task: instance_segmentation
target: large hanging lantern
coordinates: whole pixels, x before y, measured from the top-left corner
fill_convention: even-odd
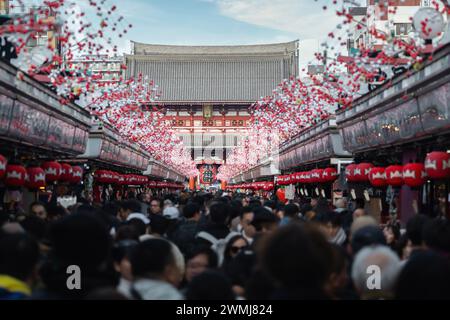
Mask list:
[[[450,177],[450,155],[446,152],[432,152],[427,155],[425,162],[425,169],[428,176],[432,179],[444,179]]]
[[[372,167],[373,169],[374,165],[370,163],[360,163],[355,166],[353,170],[353,176],[355,181],[358,182],[365,182],[369,181],[369,174]]]
[[[62,165],[55,161],[48,161],[43,163],[42,163],[41,167],[45,172],[45,177],[47,182],[54,182],[60,180]]]
[[[346,166],[345,171],[346,179],[347,177],[348,182],[357,182],[357,180],[354,174],[354,170],[356,169],[356,164],[350,164]]]
[[[399,165],[394,165],[390,166],[385,169],[386,177],[387,184],[394,187],[399,187],[403,185],[403,166]]]
[[[323,170],[321,169],[315,169],[311,171],[310,178],[311,183],[321,183],[322,181],[322,176]]]
[[[61,165],[61,173],[60,180],[70,182],[72,178],[72,166],[68,164],[64,163],[62,164]]]
[[[403,167],[403,179],[405,184],[413,188],[422,186],[425,183],[427,175],[425,171],[425,167],[424,164],[420,163],[411,163],[404,166]]]
[[[285,190],[281,188],[279,188],[276,192],[277,197],[281,202],[285,203],[286,201],[286,197]]]
[[[77,166],[73,166],[72,169],[72,176],[70,182],[74,184],[79,184],[82,180],[83,174],[83,170],[81,167]]]
[[[0,155],[0,178],[1,180],[4,176],[6,172],[7,160],[3,155]]]
[[[369,176],[369,180],[373,187],[381,188],[387,186],[386,175],[385,168],[379,167],[375,167],[370,170]]]
[[[32,189],[37,189],[45,187],[46,179],[45,170],[40,167],[31,167],[27,169],[26,183],[25,184],[27,188]]]
[[[5,183],[7,186],[14,187],[19,187],[24,186],[27,172],[25,168],[26,167],[24,167],[20,165],[10,164],[6,166],[5,179]]]
[[[96,170],[94,174],[94,178],[98,183],[102,183],[106,184],[111,183],[112,179],[113,180],[113,173],[107,170]]]
[[[333,182],[337,179],[338,175],[336,168],[331,167],[323,170],[322,177],[322,181],[325,182]]]

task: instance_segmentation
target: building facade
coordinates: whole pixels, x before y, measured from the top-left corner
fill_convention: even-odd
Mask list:
[[[93,81],[100,84],[110,84],[119,83],[122,75],[123,56],[93,55],[82,55],[72,60],[67,62],[69,69],[74,70],[87,70],[92,76],[94,80]]]
[[[199,163],[218,164],[225,162],[227,153],[237,146],[239,141],[245,136],[250,119],[249,107],[263,96],[270,95],[275,87],[285,79],[298,75],[298,40],[288,43],[240,46],[173,46],[133,43],[133,53],[125,56],[126,67],[126,77],[147,76],[160,87],[160,97],[156,105],[166,114],[166,121],[170,122],[192,154],[192,158]]]
[[[383,40],[378,38],[371,34],[370,30],[374,29],[379,33],[383,33],[389,38],[393,37],[406,39],[412,30],[412,23],[410,19],[421,7],[428,7],[432,5],[432,0],[367,0],[367,7],[353,7],[349,9],[349,13],[354,17],[351,28],[350,36],[348,40],[348,48],[351,55],[355,51],[361,48],[372,48],[379,51],[385,44]]]

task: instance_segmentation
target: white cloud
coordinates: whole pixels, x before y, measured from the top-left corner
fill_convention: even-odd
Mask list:
[[[323,39],[340,21],[333,9],[323,10],[319,3],[308,0],[215,0],[222,14],[233,19],[259,26],[292,33],[298,34],[301,39],[312,38]]]
[[[334,30],[338,24],[342,22],[342,18],[339,18],[336,14],[336,7],[329,5],[327,10],[322,9],[323,3],[307,0],[203,0],[201,1],[213,2],[217,5],[221,14],[232,19],[258,26],[289,33],[292,36],[284,36],[280,35],[281,42],[300,38],[300,67],[302,68],[315,58],[314,54],[318,51],[322,51],[321,43],[327,40],[328,33]]]

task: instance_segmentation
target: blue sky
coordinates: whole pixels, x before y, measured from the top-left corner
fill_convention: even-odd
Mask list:
[[[300,64],[305,64],[312,59],[320,44],[339,22],[330,0],[184,0],[115,0],[119,9],[134,27],[126,39],[140,42],[160,44],[195,45],[215,45],[254,44],[291,41],[296,39],[300,39]],[[123,40],[120,46],[122,50],[129,51],[128,47]],[[322,6],[327,5],[330,9],[323,11]]]

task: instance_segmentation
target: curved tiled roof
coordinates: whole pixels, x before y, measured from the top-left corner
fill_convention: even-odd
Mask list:
[[[134,55],[126,55],[127,71],[127,76],[147,75],[159,85],[162,93],[160,102],[184,102],[188,103],[217,102],[231,103],[236,102],[254,102],[263,96],[271,94],[273,89],[284,79],[298,75],[298,41],[285,43],[262,45],[234,46],[171,46],[134,43]]]

